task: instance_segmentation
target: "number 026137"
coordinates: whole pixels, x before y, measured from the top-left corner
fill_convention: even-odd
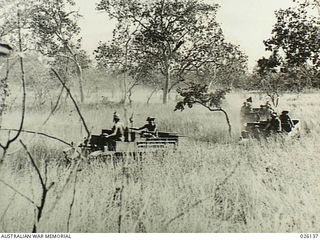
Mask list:
[[[303,239],[317,239],[319,235],[320,234],[314,233],[302,233],[301,235],[300,233],[300,238]]]

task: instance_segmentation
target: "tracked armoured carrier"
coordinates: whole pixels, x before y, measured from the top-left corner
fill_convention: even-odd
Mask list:
[[[91,135],[90,140],[80,146],[84,155],[91,157],[104,156],[114,156],[133,155],[145,153],[149,152],[154,153],[168,151],[172,150],[173,151],[177,149],[179,144],[179,137],[177,133],[169,132],[158,132],[157,137],[147,136],[142,131],[141,133],[125,131],[124,137],[124,141],[109,141],[105,138],[103,134],[109,134],[111,130],[103,129],[102,130],[100,135]]]
[[[259,121],[250,121],[244,124],[244,128],[241,132],[241,136],[239,140],[244,141],[248,139],[259,139],[268,137],[273,133],[266,131],[265,130],[265,129],[268,123],[268,120],[261,120]],[[287,123],[281,123],[281,131],[280,131],[275,134],[278,134],[286,138],[289,138],[300,137],[300,122],[297,118],[292,120],[294,126],[293,128]]]

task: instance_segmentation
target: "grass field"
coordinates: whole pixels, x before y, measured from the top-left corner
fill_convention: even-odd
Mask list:
[[[300,139],[285,141],[277,138],[259,142],[251,141],[246,144],[238,144],[240,131],[239,114],[241,103],[248,95],[243,93],[232,93],[227,98],[225,109],[229,112],[233,129],[233,137],[229,138],[224,117],[218,113],[212,113],[201,107],[197,107],[180,112],[173,112],[174,102],[164,106],[154,101],[148,105],[139,101],[128,109],[128,115],[134,114],[135,125],[144,124],[145,118],[150,115],[156,116],[160,130],[177,132],[185,136],[178,151],[160,156],[147,156],[139,160],[127,159],[116,167],[100,161],[82,162],[78,172],[73,170],[78,167],[77,161],[67,164],[62,151],[66,146],[42,137],[25,134],[20,138],[24,141],[43,174],[47,161],[48,183],[56,182],[48,195],[43,214],[38,226],[38,232],[214,232],[320,232],[320,171],[320,154],[318,140],[320,136],[320,123],[318,118],[320,114],[318,93],[308,93],[298,95],[286,95],[281,98],[279,110],[288,109],[293,117],[302,121],[302,135]],[[38,130],[61,138],[69,142],[79,142],[85,133],[72,106],[68,104],[59,109],[43,127],[42,123],[49,113],[47,109],[37,110],[28,105],[25,129]],[[8,155],[0,170],[1,179],[39,204],[41,187],[35,171],[21,145],[16,144],[11,147]],[[0,202],[0,232],[31,232],[35,219],[35,207],[29,202],[7,186],[0,182],[1,189]],[[111,117],[117,107],[107,104],[98,97],[89,100],[87,104],[80,106],[92,133],[99,133],[101,129],[111,127]],[[6,115],[3,127],[15,127],[18,121],[19,108],[12,108]],[[124,116],[123,111],[118,109],[120,116]],[[253,101],[260,101],[256,94]],[[2,138],[7,135],[1,132]]]

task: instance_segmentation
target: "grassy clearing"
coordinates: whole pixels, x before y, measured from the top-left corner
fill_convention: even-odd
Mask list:
[[[45,139],[24,134],[22,137],[43,172],[44,168],[44,160],[48,161],[48,181],[57,183],[49,194],[38,230],[42,232],[117,232],[119,228],[119,212],[121,216],[121,232],[319,232],[320,217],[319,161],[320,154],[317,141],[320,135],[318,100],[314,94],[286,95],[282,98],[280,110],[287,108],[294,117],[302,120],[303,131],[301,140],[285,141],[278,139],[271,139],[266,142],[248,142],[245,146],[237,143],[240,128],[238,115],[243,95],[233,94],[228,97],[226,108],[230,114],[233,127],[233,139],[227,137],[227,127],[222,114],[208,112],[200,107],[181,112],[172,112],[173,105],[165,106],[155,103],[149,105],[138,103],[128,110],[128,115],[134,112],[136,125],[143,124],[147,115],[155,116],[161,129],[168,131],[174,131],[186,136],[178,152],[166,154],[162,156],[147,156],[138,160],[129,159],[115,167],[97,160],[82,164],[74,186],[74,172],[69,176],[76,163],[68,165],[62,153],[63,145]],[[1,183],[0,206],[0,232],[31,232],[35,216],[33,205]],[[31,167],[23,149],[18,145],[14,145],[1,169],[0,178],[39,203],[40,187],[35,171]],[[35,111],[29,106],[25,128],[43,131],[70,141],[79,141],[84,134],[71,106],[66,106],[53,116],[45,126],[40,126],[47,116],[48,110]],[[98,100],[95,104],[91,102],[81,108],[93,132],[98,133],[101,129],[110,127],[112,112],[117,109]],[[8,113],[4,122],[11,128],[18,119],[19,112],[15,110]],[[70,205],[73,201],[73,205],[69,221]],[[72,202],[75,185],[75,196]]]

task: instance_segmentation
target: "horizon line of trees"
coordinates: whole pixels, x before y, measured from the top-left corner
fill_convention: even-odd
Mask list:
[[[112,40],[108,42],[100,42],[93,54],[94,62],[90,59],[89,55],[81,46],[81,30],[78,24],[80,16],[74,0],[41,0],[21,1],[11,0],[4,3],[0,18],[0,42],[9,42],[14,49],[18,49],[17,32],[20,27],[22,38],[22,52],[16,51],[18,56],[23,56],[26,62],[39,62],[44,66],[39,78],[44,79],[44,87],[54,76],[44,69],[49,66],[54,66],[69,85],[74,85],[72,80],[77,79],[80,102],[85,102],[83,69],[95,69],[115,78],[122,83],[122,103],[127,103],[138,85],[148,86],[153,92],[161,90],[163,94],[162,103],[167,103],[169,93],[180,88],[196,84],[208,85],[208,91],[221,88],[226,89],[237,88],[247,90],[259,90],[267,94],[276,96],[285,91],[300,91],[306,88],[320,88],[320,53],[319,14],[310,14],[313,8],[319,10],[319,0],[295,0],[296,6],[275,11],[276,21],[269,39],[264,40],[266,51],[269,55],[258,60],[253,72],[249,73],[247,66],[247,56],[235,45],[226,40],[221,27],[216,20],[216,15],[219,9],[219,4],[208,4],[201,0],[154,0],[150,1],[136,0],[101,0],[96,6],[96,11],[105,12],[107,17],[117,21]],[[13,67],[14,62],[10,60],[7,68]],[[41,65],[34,64],[32,71],[37,72],[36,67]],[[7,89],[7,83],[2,83],[3,89]],[[2,55],[2,63],[7,59]]]
[[[117,24],[111,42],[105,43],[101,42],[94,53],[95,62],[91,61],[89,55],[83,49],[81,45],[81,30],[78,24],[80,15],[73,0],[42,0],[20,1],[13,0],[4,2],[0,18],[0,42],[9,42],[17,54],[23,55],[24,60],[33,64],[32,71],[37,72],[35,67],[44,68],[54,66],[65,80],[70,82],[74,77],[77,81],[80,103],[85,101],[83,85],[83,68],[95,68],[105,72],[106,74],[115,76],[122,81],[123,91],[123,103],[126,103],[134,88],[139,85],[145,85],[153,89],[163,91],[163,103],[167,102],[168,94],[182,84],[197,81],[213,86],[219,82],[220,85],[233,85],[239,75],[245,73],[247,69],[247,57],[240,51],[239,47],[226,41],[221,28],[215,19],[219,6],[215,4],[207,4],[200,0],[188,0],[172,1],[157,0],[146,2],[137,0],[121,1],[100,1],[97,5],[97,11],[107,12],[106,16],[117,20]],[[22,52],[17,51],[17,32],[20,27],[22,38]],[[50,73],[43,81],[48,82],[52,77]]]

